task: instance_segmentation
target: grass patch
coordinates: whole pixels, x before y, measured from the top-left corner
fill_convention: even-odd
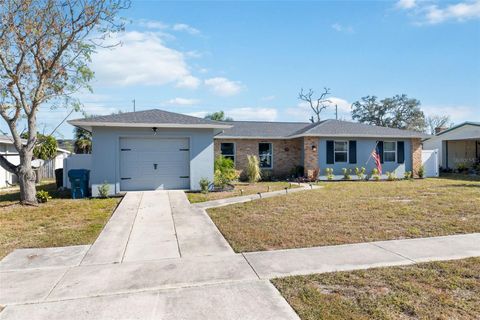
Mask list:
[[[449,176],[442,178],[409,181],[379,182],[339,182],[321,183],[325,188],[258,200],[251,202],[210,209],[208,211],[211,217],[226,238],[237,252],[331,245],[372,241],[434,236],[480,232],[480,180],[471,178],[461,180],[456,177]]]
[[[480,257],[453,261],[428,263],[402,267],[393,267],[347,272],[341,272],[282,278],[271,280],[299,315],[302,320],[319,319],[476,319],[480,313]]]
[[[19,195],[18,190],[0,191],[0,259],[16,248],[34,248],[76,245],[93,243],[119,202],[119,198],[99,199],[81,199],[77,200],[69,199],[69,194],[57,192],[54,183],[49,183],[38,186],[36,190],[47,190],[54,198],[36,207],[18,205]]]
[[[249,184],[251,183],[243,183],[239,182],[234,184],[234,189],[230,191],[216,192],[210,192],[206,194],[203,194],[199,192],[188,192],[187,195],[188,198],[191,203],[196,203],[227,198],[240,196],[243,195],[255,194],[260,192],[265,193],[263,192],[282,190],[288,187],[296,188],[299,186],[297,184],[286,182],[260,182]],[[240,191],[243,190],[243,193]]]

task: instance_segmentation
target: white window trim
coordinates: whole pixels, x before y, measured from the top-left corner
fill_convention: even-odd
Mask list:
[[[383,144],[384,144],[383,153],[383,161],[389,163],[393,163],[397,162],[397,152],[398,150],[397,141],[384,141]],[[385,151],[385,143],[394,143],[395,149],[394,151]],[[394,155],[394,160],[392,161],[387,161],[385,157],[385,153],[393,153]]]
[[[333,148],[334,153],[334,163],[349,163],[349,141],[347,140],[334,140],[334,144]],[[338,142],[342,142],[347,144],[346,151],[337,151],[335,149],[335,143]],[[342,153],[346,152],[346,161],[336,161],[335,158],[336,160],[335,154],[338,152],[338,153]]]
[[[234,159],[233,160],[235,166],[236,162],[236,143],[234,142],[221,142],[220,144],[220,154],[223,156],[233,156]],[[227,143],[232,143],[233,145],[233,155],[223,155],[222,152],[222,146],[221,146],[222,144],[226,144]]]
[[[274,155],[273,148],[273,143],[269,142],[259,142],[258,145],[258,154],[260,159],[260,155],[259,148],[260,144],[269,144],[270,146],[271,153],[270,155],[271,159],[271,163],[270,167],[260,167],[260,169],[273,169],[274,164],[274,160],[273,153]]]

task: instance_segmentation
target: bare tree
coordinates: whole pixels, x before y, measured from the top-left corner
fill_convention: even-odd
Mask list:
[[[4,169],[17,175],[19,179],[21,204],[36,204],[35,174],[31,164],[34,149],[37,143],[37,114],[41,105],[47,105],[51,107],[66,106],[78,108],[79,104],[71,95],[82,88],[89,88],[88,83],[93,77],[93,73],[88,67],[91,55],[96,47],[103,44],[109,34],[123,29],[123,23],[116,18],[117,12],[130,4],[122,0],[0,0],[0,114],[9,127],[14,145],[19,154],[20,164],[16,165],[9,162],[4,156],[0,155],[0,164]],[[18,127],[23,120],[27,123],[27,140],[22,141]]]
[[[450,122],[450,117],[447,115],[431,115],[433,116],[428,116],[425,121],[426,121],[426,125],[428,129],[430,134],[434,135],[436,132],[436,128],[438,128],[449,127],[453,125]]]
[[[299,94],[298,99],[308,103],[310,107],[314,113],[314,116],[311,116],[310,121],[313,123],[321,121],[320,115],[323,110],[330,106],[332,102],[326,98],[330,93],[330,89],[325,87],[323,92],[318,98],[314,98],[315,92],[311,89],[308,90],[308,92],[304,92],[304,89],[302,88]]]

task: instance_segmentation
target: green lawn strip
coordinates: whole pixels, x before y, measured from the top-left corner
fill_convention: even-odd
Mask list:
[[[424,263],[416,265],[400,267],[392,267],[346,272],[340,272],[273,279],[272,282],[296,311],[302,320],[326,319],[476,319],[480,313],[480,258],[467,259],[443,262]]]
[[[425,237],[480,232],[480,180],[467,177],[461,180],[458,176],[442,178],[407,181],[379,182],[332,182],[320,183],[324,188],[272,198],[263,199],[250,202],[209,209],[208,213],[236,252],[306,247],[409,238]]]

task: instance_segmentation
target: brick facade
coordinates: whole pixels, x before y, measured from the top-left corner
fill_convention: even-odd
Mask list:
[[[302,165],[303,142],[303,138],[298,138],[296,139],[224,139],[215,139],[214,144],[215,156],[221,155],[220,144],[226,142],[235,144],[235,167],[239,170],[245,170],[248,164],[247,155],[256,155],[258,158],[258,154],[259,143],[272,143],[273,153],[273,167],[271,170],[273,175],[277,177],[286,177],[290,175],[292,170],[295,166]]]
[[[421,139],[411,139],[412,159],[412,172],[414,177],[418,179],[418,174],[419,170],[422,165],[422,150]]]
[[[319,152],[319,138],[315,137],[303,137],[303,148],[304,152],[303,159],[303,163],[305,176],[309,178],[314,178],[319,172],[318,156]]]

